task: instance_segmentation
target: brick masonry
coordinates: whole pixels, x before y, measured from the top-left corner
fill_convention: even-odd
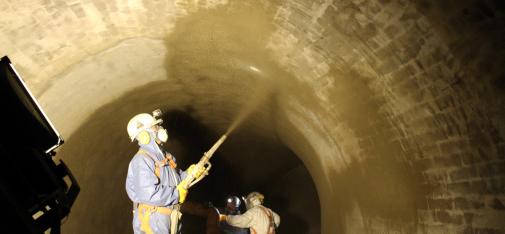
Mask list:
[[[312,157],[308,167],[328,180],[318,184],[323,212],[322,229],[324,233],[505,233],[505,95],[505,17],[503,0],[438,1],[434,0],[288,0],[283,1],[257,1],[266,10],[274,12],[272,21],[276,28],[266,46],[279,65],[294,76],[293,83],[301,83],[317,102],[302,107],[304,111],[297,112],[298,118],[304,120],[316,120],[306,126],[325,133],[324,142],[336,149],[324,152],[315,150],[320,158]],[[0,1],[0,53],[9,55],[37,95],[41,95],[52,82],[51,78],[63,72],[70,66],[123,40],[134,37],[164,38],[174,26],[176,20],[200,9],[214,8],[234,1],[218,0],[196,1],[183,0],[169,1],[38,0],[24,1]],[[287,93],[289,99],[303,103],[303,96]],[[315,138],[308,144],[314,148],[322,148],[319,140]],[[299,129],[302,134],[309,135],[307,129]]]
[[[297,78],[312,86],[320,99],[320,104],[333,118],[325,123],[329,129],[335,129],[333,136],[346,154],[365,164],[369,157],[387,160],[389,154],[406,167],[410,167],[415,180],[420,183],[422,198],[416,200],[416,219],[410,224],[414,228],[405,230],[406,223],[383,230],[393,218],[380,224],[378,217],[370,214],[362,206],[362,213],[369,222],[379,223],[366,229],[368,233],[505,233],[503,202],[505,189],[504,151],[504,109],[503,80],[505,19],[503,2],[495,1],[463,1],[457,2],[437,1],[357,1],[345,0],[341,1],[290,1],[281,6],[275,19],[278,29],[274,34],[270,48],[285,69],[291,70]],[[382,142],[377,136],[388,137],[392,143]],[[354,104],[345,109],[345,102],[341,98]],[[334,228],[331,233],[343,232],[343,229]],[[352,93],[342,91],[346,89],[355,89]],[[384,145],[390,146],[388,150],[381,150]],[[338,189],[345,189],[342,184],[337,184]],[[356,91],[357,87],[367,92]],[[323,222],[333,222],[329,218]],[[361,88],[356,83],[364,84]],[[374,135],[370,129],[377,131]]]

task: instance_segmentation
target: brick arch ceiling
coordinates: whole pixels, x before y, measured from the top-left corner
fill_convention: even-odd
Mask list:
[[[504,117],[504,15],[502,2],[469,0],[455,2],[422,0],[319,1],[229,1],[225,0],[189,1],[69,1],[43,0],[37,1],[4,1],[0,3],[1,53],[9,55],[29,85],[64,136],[73,136],[98,109],[127,95],[139,103],[122,112],[116,107],[118,121],[126,121],[135,110],[162,105],[165,109],[192,109],[193,116],[217,132],[223,131],[236,111],[254,95],[253,83],[268,83],[268,99],[251,123],[251,131],[266,139],[274,135],[301,159],[313,179],[321,205],[321,229],[323,233],[380,233],[389,232],[412,233],[503,233],[505,172]],[[150,94],[136,97],[133,93],[138,89]],[[122,139],[119,133],[112,139]]]

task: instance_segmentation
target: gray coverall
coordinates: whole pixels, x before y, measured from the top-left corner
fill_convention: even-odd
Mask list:
[[[160,168],[160,179],[155,175],[155,160],[150,157],[154,156],[158,162],[164,160],[164,154],[154,140],[152,135],[150,144],[140,145],[140,149],[150,154],[150,156],[142,153],[137,153],[130,162],[126,182],[126,191],[131,201],[135,204],[145,204],[154,206],[166,207],[171,208],[179,202],[179,194],[176,187],[179,183],[187,174],[179,169],[174,169],[167,165]],[[170,216],[154,212],[150,216],[149,223],[153,233],[160,234],[166,234],[170,233]],[[134,206],[133,228],[135,234],[141,234],[141,223],[138,217],[138,210]]]

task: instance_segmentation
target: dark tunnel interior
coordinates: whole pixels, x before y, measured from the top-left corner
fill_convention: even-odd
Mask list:
[[[299,217],[295,214],[289,214],[288,207],[294,202],[308,203],[313,209],[306,211],[316,215],[321,212],[318,208],[319,204],[314,185],[306,182],[312,181],[310,176],[299,159],[289,149],[282,145],[272,145],[254,140],[255,136],[248,136],[240,133],[240,131],[231,134],[231,138],[228,146],[223,146],[223,151],[216,153],[212,160],[213,165],[211,174],[201,183],[194,187],[188,197],[189,201],[195,201],[205,204],[210,202],[217,207],[224,207],[224,200],[229,196],[244,196],[252,191],[262,191],[267,198],[266,205],[279,212],[283,219],[283,227],[277,230],[281,233],[291,233],[295,232],[305,233],[309,231],[309,225],[317,224],[320,220],[314,219],[315,223],[307,224],[303,217]],[[190,163],[197,162],[205,151],[211,147],[219,136],[190,116],[191,109],[184,111],[170,111],[162,116],[165,122],[164,126],[171,134],[170,141],[166,144],[166,148],[179,158],[181,168],[188,168]],[[300,190],[311,193],[313,200],[299,200],[288,197],[275,190],[276,184],[281,182],[284,177],[289,177],[293,171],[297,177],[301,175],[306,178],[296,178],[295,180],[304,181],[297,186],[304,185]],[[197,217],[186,214],[182,231],[186,233],[205,233],[204,217]],[[256,173],[252,175],[255,179],[243,179],[244,167],[252,168]],[[271,152],[276,152],[276,162],[272,162]],[[240,209],[245,213],[245,208],[243,204]],[[265,171],[266,166],[271,167]]]

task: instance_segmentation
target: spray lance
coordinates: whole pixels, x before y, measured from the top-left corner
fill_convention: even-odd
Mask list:
[[[181,183],[183,188],[187,190],[188,189],[200,181],[206,176],[208,175],[208,173],[212,166],[210,162],[210,158],[212,157],[215,152],[225,140],[227,138],[227,134],[225,134],[221,136],[221,137],[208,151],[204,153],[204,154],[197,164],[189,171],[186,177]]]
[[[262,101],[264,101],[271,89],[270,84],[271,83],[259,82],[252,97],[257,97],[238,113],[238,115],[226,132],[221,137],[203,156],[198,163],[188,170],[188,173],[185,179],[179,184],[183,189],[187,190],[194,185],[203,179],[208,173],[212,165],[209,161],[215,152],[226,139],[228,134],[237,128],[245,119],[248,116],[257,108]]]

